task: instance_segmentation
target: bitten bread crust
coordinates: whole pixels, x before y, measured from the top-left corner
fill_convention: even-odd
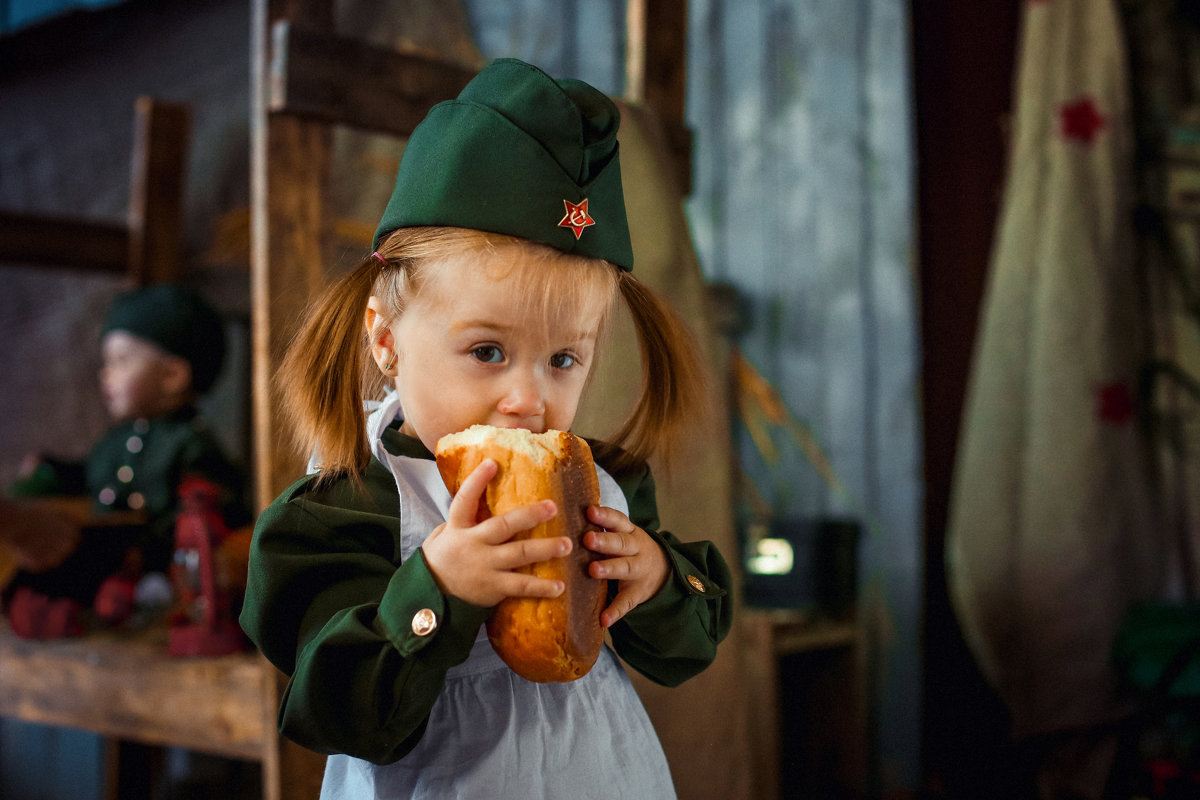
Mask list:
[[[584,440],[567,432],[551,430],[538,435],[523,429],[506,429],[478,425],[444,437],[437,443],[436,456],[440,474],[453,495],[465,479],[484,459],[491,458],[500,466],[480,503],[477,521],[546,499],[554,500],[559,510],[553,518],[513,538],[517,539],[568,536],[575,543],[569,555],[521,568],[524,573],[564,581],[565,591],[556,598],[506,598],[494,608],[487,622],[488,637],[500,657],[519,675],[534,682],[566,682],[582,677],[592,668],[603,645],[604,632],[599,620],[607,594],[607,581],[588,576],[588,564],[598,557],[582,545],[584,532],[599,529],[585,518],[587,506],[599,504],[599,485],[590,448]]]

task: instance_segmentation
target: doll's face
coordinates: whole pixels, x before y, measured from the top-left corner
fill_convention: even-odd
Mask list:
[[[527,285],[508,268],[511,259],[523,257],[521,248],[501,247],[487,253],[472,252],[449,257],[432,269],[419,297],[391,327],[397,359],[397,381],[405,417],[403,431],[420,439],[432,451],[440,437],[476,424],[529,429],[538,433],[549,429],[570,430],[597,353],[597,340],[609,298],[581,295],[556,305],[531,302]]]
[[[103,366],[100,371],[100,380],[105,402],[111,416],[118,421],[159,416],[177,408],[182,403],[182,393],[190,380],[190,367],[185,360],[166,352],[153,343],[122,330],[116,330],[106,333],[102,341]]]

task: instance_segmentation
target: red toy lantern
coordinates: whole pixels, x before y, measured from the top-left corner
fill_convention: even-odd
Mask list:
[[[245,648],[246,639],[235,621],[235,606],[244,588],[245,574],[243,561],[238,575],[238,559],[229,557],[229,550],[237,550],[243,540],[248,540],[249,533],[230,533],[219,512],[221,488],[205,480],[191,477],[184,480],[180,487],[182,509],[176,520],[174,561],[170,573],[178,596],[178,607],[171,620],[168,647],[171,656],[216,656],[234,652]]]

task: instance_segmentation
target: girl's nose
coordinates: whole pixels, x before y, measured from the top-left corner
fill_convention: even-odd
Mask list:
[[[535,377],[526,375],[520,377],[512,382],[498,405],[498,409],[502,414],[524,418],[541,417],[545,411],[545,406],[543,394]]]

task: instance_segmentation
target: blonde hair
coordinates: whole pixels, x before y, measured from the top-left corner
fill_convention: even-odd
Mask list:
[[[694,339],[681,319],[643,283],[606,261],[568,254],[542,244],[510,236],[450,227],[401,228],[388,235],[377,251],[328,287],[312,304],[279,369],[277,387],[297,445],[303,454],[317,449],[324,480],[343,475],[359,478],[371,459],[362,401],[380,395],[385,381],[370,359],[370,341],[364,326],[364,314],[372,294],[384,305],[380,312],[389,325],[419,299],[438,260],[466,252],[493,252],[503,247],[519,247],[521,257],[497,261],[491,276],[542,289],[523,293],[529,309],[551,326],[567,320],[570,310],[605,297],[597,350],[607,331],[619,296],[630,311],[637,333],[642,365],[641,393],[628,418],[595,455],[618,472],[648,459],[656,450],[668,457],[685,432],[706,409],[706,380]]]

